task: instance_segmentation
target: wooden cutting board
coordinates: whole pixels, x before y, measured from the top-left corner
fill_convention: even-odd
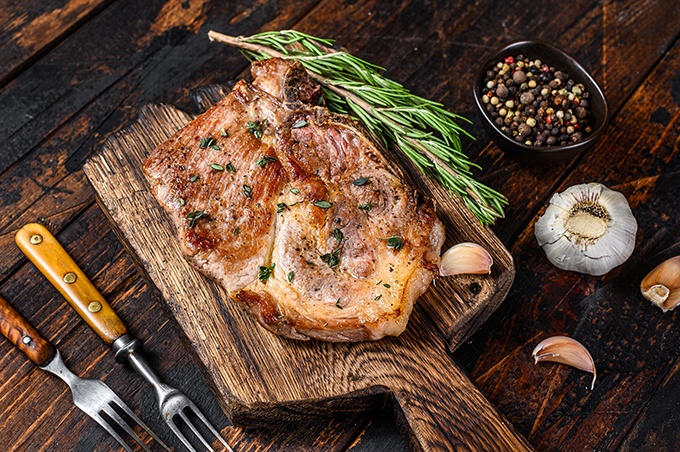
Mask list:
[[[177,321],[221,405],[234,424],[246,427],[266,426],[274,422],[294,422],[324,416],[391,407],[415,450],[523,450],[532,448],[487,400],[448,355],[446,348],[453,349],[470,335],[496,308],[506,296],[514,277],[512,258],[495,235],[481,226],[459,200],[450,198],[444,190],[425,179],[401,155],[390,154],[421,190],[437,200],[439,216],[448,231],[445,248],[461,241],[472,241],[486,246],[495,261],[490,276],[462,276],[439,279],[417,303],[404,335],[375,342],[340,344],[312,340],[304,342],[281,338],[260,327],[225,291],[192,268],[182,257],[168,218],[151,193],[141,169],[142,163],[153,148],[191,120],[191,116],[169,105],[150,105],[143,108],[137,121],[126,129],[109,137],[99,152],[86,163],[84,170],[95,190],[100,204],[116,231],[147,276],[150,285],[158,290],[166,306]],[[194,99],[203,110],[227,93],[222,87],[207,87],[194,92]]]

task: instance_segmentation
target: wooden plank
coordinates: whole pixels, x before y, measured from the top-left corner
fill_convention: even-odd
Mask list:
[[[244,425],[340,412],[361,412],[382,401],[386,394],[393,396],[415,446],[429,450],[464,442],[472,448],[507,447],[528,447],[513,432],[446,356],[438,331],[418,308],[411,317],[407,331],[398,338],[351,344],[336,344],[318,341],[300,342],[280,338],[255,325],[235,302],[223,303],[227,296],[222,289],[205,279],[183,259],[169,222],[149,191],[141,166],[151,149],[190,120],[190,116],[169,106],[148,106],[137,122],[125,131],[110,137],[100,152],[85,165],[85,170],[108,214],[160,293],[203,365],[206,376],[233,421]],[[482,228],[461,205],[444,198],[438,200],[440,218],[456,224],[465,235],[472,235],[489,250],[496,262],[508,262],[507,254],[489,231]],[[465,299],[469,291],[454,278],[439,281],[438,287],[421,298],[419,304],[445,304],[463,313],[470,308]],[[479,304],[498,304],[504,294],[483,290]],[[495,279],[512,278],[512,269],[497,267]],[[486,287],[488,277],[478,277],[477,284]]]
[[[483,328],[472,340],[485,348],[478,358],[472,352],[468,358],[474,377],[483,390],[538,448],[552,449],[558,444],[566,448],[616,449],[621,444],[637,444],[643,436],[642,429],[649,418],[638,419],[652,400],[657,407],[664,392],[664,378],[673,383],[673,372],[680,356],[676,325],[677,313],[663,314],[640,296],[639,285],[642,277],[663,259],[676,255],[680,250],[677,232],[680,222],[677,198],[680,193],[677,177],[680,172],[680,74],[677,70],[680,60],[680,44],[676,43],[627,103],[611,125],[607,136],[560,185],[560,191],[573,184],[597,181],[623,193],[629,201],[639,225],[636,250],[628,262],[601,278],[560,271],[550,265],[537,245],[533,233],[534,219],[513,248],[513,253],[519,263],[517,281],[505,305],[492,319],[493,327]],[[557,365],[533,366],[530,353],[539,340],[551,334],[567,334],[583,342],[593,352],[600,379],[593,392],[586,389],[588,376]],[[658,419],[667,445],[678,441],[678,428]],[[630,428],[635,432],[627,443],[622,442]],[[464,362],[470,350],[462,350],[459,356]]]
[[[485,134],[480,128],[481,120],[474,108],[470,93],[472,80],[476,66],[469,63],[484,60],[493,48],[510,40],[507,33],[490,34],[488,30],[497,28],[498,17],[488,11],[495,9],[491,4],[456,4],[438,8],[436,4],[426,5],[404,3],[397,8],[398,14],[391,14],[365,4],[356,4],[342,10],[344,15],[353,19],[342,23],[352,24],[333,28],[333,37],[352,52],[387,67],[387,75],[402,81],[416,93],[455,106],[454,111],[472,119],[476,123],[468,128],[481,139],[466,146],[466,152],[487,171],[480,174],[479,179],[505,194],[511,202],[505,219],[498,222],[493,228],[505,243],[516,237],[573,166],[573,161],[550,166],[552,184],[545,184],[545,168],[525,166],[514,162],[489,143]],[[663,14],[679,12],[677,2],[658,3],[646,1],[600,7],[599,3],[581,2],[546,18],[535,15],[535,4],[514,8],[512,19],[512,37],[536,36],[571,50],[598,78],[600,74],[599,62],[624,63],[620,58],[611,55],[617,42],[610,37],[622,29],[635,28],[635,33],[626,34],[626,44],[633,48],[646,46],[637,62],[646,67],[653,65],[680,30],[680,23],[662,20]],[[645,73],[612,67],[607,79],[616,88],[607,93],[613,112],[617,109],[643,77]],[[325,11],[316,15],[312,13],[301,21],[297,29],[316,35],[325,36],[324,30],[333,26],[322,19],[331,18],[330,5],[325,3],[316,9]],[[464,326],[482,322],[491,314],[480,310],[466,322],[456,323],[455,328],[447,329],[451,350],[469,335]],[[432,305],[430,315],[450,326],[460,314]],[[443,192],[434,184],[425,182],[418,185],[426,193]],[[431,33],[421,36],[416,33],[410,39],[407,30],[426,29]],[[441,74],[456,74],[455,84]],[[623,19],[612,26],[615,16]],[[492,152],[491,160],[487,159],[486,151]],[[603,28],[608,35],[601,35]],[[400,51],[392,51],[396,46]]]
[[[174,322],[169,321],[156,301],[99,209],[93,206],[57,237],[114,307],[134,335],[145,343],[145,354],[162,378],[185,391],[232,444],[271,444],[277,447],[259,446],[260,450],[310,450],[318,446],[325,450],[342,450],[362,428],[364,415],[305,426],[309,435],[297,436],[298,426],[289,424],[274,425],[266,430],[242,430],[231,427],[187,350],[178,339],[182,337]],[[59,380],[35,367],[6,341],[0,341],[0,415],[12,422],[5,422],[0,429],[9,451],[42,450],[84,450],[103,451],[118,450],[118,444],[95,423],[73,406],[69,390]],[[168,430],[158,413],[153,390],[128,366],[116,365],[110,351],[83,322],[32,265],[25,265],[0,288],[0,293],[7,299],[60,349],[65,360],[76,374],[89,378],[101,378],[131,406],[145,422],[169,444],[179,450],[182,446]]]
[[[146,35],[149,24],[144,22],[134,23],[139,29],[120,33],[121,38],[107,33],[112,23],[126,23],[136,6],[122,4],[108,9],[45,60],[35,65],[14,84],[0,92],[0,110],[7,121],[0,122],[0,131],[7,133],[0,156],[0,181],[6,188],[0,200],[0,205],[11,212],[0,220],[0,275],[7,275],[18,265],[20,254],[12,244],[14,232],[23,224],[41,217],[50,219],[59,226],[70,221],[93,201],[92,192],[80,169],[84,160],[100,139],[99,128],[105,133],[138,113],[139,104],[127,96],[156,96],[160,93],[174,90],[184,77],[189,78],[201,71],[199,61],[184,66],[185,72],[180,76],[147,86],[149,72],[167,74],[169,69],[151,58],[154,52],[162,54],[161,60],[170,59],[177,42],[168,41],[162,46],[154,44],[164,32],[158,24],[180,28],[182,23],[191,24],[203,13],[194,7],[180,14],[172,7],[146,5],[147,13],[155,17],[154,36]],[[260,26],[253,21],[272,20],[271,26],[285,27],[285,23],[293,22],[306,6],[302,1],[281,15],[268,14],[262,18],[252,18],[238,10],[212,11],[221,15],[218,24],[231,14],[238,16],[225,28],[237,31],[242,27]],[[199,53],[209,44],[205,36],[187,35],[189,53]],[[55,67],[64,67],[49,81],[59,87],[56,92],[45,88],[44,74]],[[94,60],[114,62],[106,71],[99,72],[90,70]],[[245,63],[240,55],[233,55],[231,60],[227,59],[226,66],[236,65],[234,76]],[[74,67],[73,63],[81,54],[92,55],[91,60],[83,58]],[[131,107],[113,112],[125,101],[130,102]],[[212,46],[213,58],[220,48]],[[82,89],[88,83],[98,88]],[[82,81],[78,86],[69,83],[74,80]],[[17,120],[18,131],[10,126]],[[141,36],[147,41],[143,51]],[[43,87],[36,96],[36,85]],[[135,54],[135,58],[126,58],[127,54]],[[95,95],[98,101],[90,103]]]
[[[677,426],[679,421],[680,406],[676,396],[680,390],[680,361],[676,360],[675,364],[659,386],[653,397],[649,401],[639,417],[621,444],[620,450],[642,450],[646,448],[653,448],[657,450],[678,450],[680,446],[680,437]]]
[[[190,8],[183,8],[182,3],[157,0],[145,2],[141,5],[135,0],[125,0],[116,2],[72,35],[63,44],[26,70],[11,84],[0,91],[0,137],[4,151],[0,156],[0,173],[40,143],[41,139],[54,131],[100,96],[106,97],[108,90],[121,88],[128,84],[128,89],[108,108],[109,112],[118,107],[128,95],[130,104],[141,105],[149,101],[144,96],[154,97],[174,91],[180,86],[186,86],[197,73],[210,74],[221,81],[238,73],[246,65],[241,56],[234,53],[230,59],[220,58],[214,61],[219,47],[212,45],[205,37],[208,28],[220,28],[236,34],[265,27],[284,28],[295,21],[315,0],[296,2],[278,14],[255,2],[219,2],[213,5],[206,0],[186,3]],[[146,19],[131,21],[129,17],[142,17]],[[219,77],[215,74],[214,67],[220,67]]]
[[[113,0],[71,0],[59,5],[53,3],[37,1],[25,1],[13,4],[4,4],[2,14],[0,14],[0,87],[5,85],[23,69],[29,66],[52,49],[73,32],[109,5]]]
[[[540,3],[518,3],[511,11],[494,7],[489,1],[466,6],[429,4],[409,5],[410,1],[387,7],[381,3],[360,2],[338,5],[327,3],[312,11],[301,26],[320,35],[337,37],[353,51],[387,67],[390,74],[422,94],[441,99],[456,111],[475,118],[465,80],[472,77],[471,62],[477,61],[495,46],[508,39],[531,36],[549,40],[569,50],[602,81],[600,70],[612,74],[609,80],[624,79],[624,84],[608,83],[609,100],[625,99],[677,34],[677,21],[668,19],[677,16],[677,6],[673,2],[572,3],[558,14],[544,15]],[[200,36],[188,43],[182,40],[183,25],[173,31],[157,32],[149,45],[161,53],[145,52],[144,48],[130,47],[105,39],[112,23],[123,29],[138,27],[159,8],[159,2],[139,12],[139,21],[127,21],[124,7],[100,21],[68,39],[83,41],[92,36],[106,49],[106,55],[121,65],[131,61],[138,66],[117,66],[123,75],[109,85],[95,81],[107,75],[82,65],[75,66],[67,64],[92,48],[81,44],[65,44],[51,51],[51,56],[68,50],[67,54],[38,62],[31,78],[16,80],[11,87],[24,86],[11,95],[5,87],[2,105],[14,102],[4,113],[0,128],[20,117],[30,127],[11,147],[3,146],[3,155],[15,162],[21,155],[25,156],[20,165],[10,166],[11,178],[2,179],[6,226],[0,250],[4,253],[13,250],[11,231],[24,220],[16,220],[16,214],[32,219],[45,212],[62,226],[71,222],[91,202],[92,194],[81,174],[74,174],[56,184],[50,168],[66,166],[69,173],[77,171],[98,138],[90,131],[87,139],[70,141],[87,124],[104,134],[137,115],[137,106],[152,100],[176,101],[185,96],[186,89],[206,83],[224,82],[224,72],[244,60],[234,51],[216,50],[215,56],[186,71],[177,69],[189,60],[181,54],[201,53],[204,48],[195,44]],[[511,203],[508,218],[498,223],[493,230],[507,243],[511,243],[554,189],[544,184],[545,169],[533,169],[514,164],[484,139],[484,135],[473,125],[471,130],[481,139],[466,146],[486,170],[479,175],[509,196]],[[284,27],[276,17],[288,14],[292,5],[280,2],[277,10],[267,3],[240,4],[233,22],[228,7],[210,5],[207,10],[208,19],[228,25],[220,31],[251,34],[253,21],[273,29]],[[60,90],[61,96],[49,97],[58,89],[56,83],[50,86],[44,75],[67,72],[59,84],[69,83],[70,77],[86,84],[117,87],[117,98],[102,96],[101,90],[91,89],[81,98]],[[472,362],[487,339],[480,334],[474,339],[464,361]],[[20,263],[19,254],[3,254],[2,264],[11,263],[3,273],[5,280]],[[546,171],[556,181],[572,168],[559,166]],[[459,81],[445,85],[437,76],[440,72],[454,74]],[[493,318],[493,322],[517,308],[514,304]],[[46,137],[50,143],[47,150],[34,148]],[[4,195],[7,188],[12,188],[11,199],[21,201],[16,205]],[[126,106],[104,121],[107,115],[121,104]],[[132,32],[131,42],[147,32]],[[142,52],[146,59],[141,63],[133,57]],[[34,197],[37,184],[45,193]],[[354,21],[362,28],[355,32],[350,25]],[[39,118],[35,117],[49,105],[50,109]],[[49,134],[60,128],[59,138]],[[58,154],[59,148],[68,150],[67,154]],[[93,109],[102,101],[101,111]],[[47,157],[51,153],[58,156],[52,160]],[[537,284],[529,290],[541,290]]]

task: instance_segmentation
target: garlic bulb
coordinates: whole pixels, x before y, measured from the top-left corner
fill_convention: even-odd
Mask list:
[[[490,274],[493,261],[489,253],[481,246],[477,244],[468,242],[462,242],[450,248],[442,255],[440,265],[440,276],[450,276],[460,274]]]
[[[596,376],[596,371],[594,362],[592,357],[586,348],[579,342],[571,338],[564,336],[555,336],[546,339],[539,343],[534,349],[532,353],[536,364],[543,361],[550,361],[569,365],[593,374],[593,378],[591,386],[591,391],[594,387]]]
[[[603,275],[629,258],[634,248],[637,223],[625,198],[622,194],[597,183],[574,185],[561,193],[554,194],[544,215],[539,218],[535,225],[535,235],[551,263],[560,269],[580,272],[597,276]]]
[[[663,262],[653,269],[642,281],[640,287],[643,296],[656,305],[664,311],[673,310],[680,302],[680,256],[676,256]]]

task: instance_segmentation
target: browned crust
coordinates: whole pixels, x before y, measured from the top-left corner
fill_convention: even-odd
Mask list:
[[[316,338],[333,341],[377,340],[385,334],[398,335],[404,330],[415,301],[438,273],[439,250],[443,241],[443,229],[436,216],[434,202],[406,185],[402,172],[388,161],[381,152],[381,144],[359,124],[347,116],[331,113],[325,108],[308,104],[320,100],[321,88],[310,80],[301,65],[281,60],[267,60],[253,64],[254,83],[238,82],[232,93],[156,149],[147,161],[144,168],[155,194],[170,213],[181,240],[184,252],[194,266],[227,288],[233,298],[244,306],[261,325],[274,333],[296,339]],[[366,168],[386,185],[366,186],[361,196],[372,196],[380,202],[374,211],[382,226],[368,241],[358,235],[358,243],[381,247],[380,256],[402,263],[398,273],[404,279],[385,299],[392,303],[367,306],[370,315],[361,316],[365,300],[342,311],[326,301],[309,299],[307,290],[317,286],[302,286],[295,296],[300,307],[287,305],[272,294],[293,290],[293,286],[264,285],[252,280],[259,266],[271,264],[277,216],[271,216],[277,202],[291,184],[305,188],[299,199],[305,207],[318,200],[345,196],[346,202],[342,219],[323,209],[304,209],[306,227],[328,233],[337,220],[348,226],[360,200],[347,191],[353,182],[343,172],[363,172],[358,168]],[[231,140],[244,140],[219,145],[246,156],[251,162],[238,162],[246,171],[238,177],[260,177],[252,187],[251,200],[245,200],[241,191],[235,194],[239,203],[231,207],[231,213],[247,209],[250,213],[239,213],[245,221],[240,236],[219,229],[231,214],[222,207],[210,210],[204,221],[188,227],[186,217],[188,211],[197,207],[171,205],[169,199],[163,200],[160,192],[169,187],[175,199],[178,193],[191,198],[199,186],[186,183],[186,175],[176,170],[177,160],[188,160],[187,153],[195,152],[200,133],[221,119],[239,121]],[[260,108],[276,108],[283,109],[262,128],[263,139],[256,139],[244,132],[247,119],[257,115]],[[403,228],[403,248],[397,252],[387,250],[385,241],[396,228]],[[229,271],[243,271],[242,259],[248,259],[249,270],[244,283],[233,284],[234,277]],[[275,157],[275,161],[261,169],[254,167],[253,155]],[[315,241],[315,260],[329,247],[327,240]],[[306,131],[290,129],[301,117],[311,124]],[[377,224],[364,219],[355,224],[373,227]],[[207,200],[214,205],[211,197],[220,198],[221,193],[208,193]],[[269,245],[260,239],[271,233]],[[397,210],[381,212],[388,205]],[[373,266],[383,272],[386,268],[377,266],[374,262]],[[322,160],[334,155],[337,160]],[[219,177],[234,177],[224,172]],[[253,247],[252,243],[261,243],[260,248]],[[214,177],[210,172],[200,177]],[[271,77],[271,71],[282,76]],[[342,188],[335,185],[343,179]],[[243,180],[237,179],[238,188]]]

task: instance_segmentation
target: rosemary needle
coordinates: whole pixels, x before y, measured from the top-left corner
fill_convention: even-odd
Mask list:
[[[507,200],[503,195],[473,179],[471,169],[478,166],[470,161],[462,151],[460,134],[470,135],[456,122],[468,120],[446,110],[442,104],[415,95],[400,84],[381,75],[382,68],[345,52],[332,49],[334,40],[314,37],[297,31],[284,30],[257,34],[249,37],[233,37],[210,31],[210,39],[240,48],[247,58],[257,60],[279,57],[296,60],[304,66],[312,78],[322,85],[329,109],[335,112],[349,114],[361,122],[387,146],[392,143],[408,156],[423,173],[431,176],[452,193],[458,194],[483,225],[491,224],[499,217],[503,217]]]

